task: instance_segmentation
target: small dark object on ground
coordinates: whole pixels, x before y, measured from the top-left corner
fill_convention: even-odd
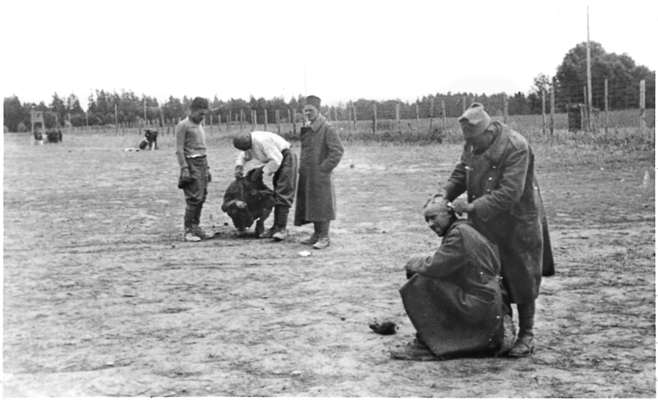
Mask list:
[[[390,321],[385,321],[380,323],[376,321],[373,322],[368,325],[374,332],[383,335],[390,335],[395,334],[397,330],[397,326],[394,322]]]

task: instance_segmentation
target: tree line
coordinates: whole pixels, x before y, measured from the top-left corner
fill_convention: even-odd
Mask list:
[[[401,119],[438,117],[444,114],[448,117],[458,117],[467,105],[475,101],[480,102],[494,115],[502,115],[506,98],[508,115],[538,114],[542,112],[542,94],[554,88],[557,112],[564,112],[569,104],[584,102],[583,88],[586,84],[586,43],[580,43],[568,52],[557,69],[554,80],[542,73],[535,78],[528,93],[519,92],[512,94],[442,93],[428,94],[412,102],[394,99],[381,101],[361,99],[324,108],[323,112],[333,118],[344,120],[356,118],[360,120],[373,119],[376,108],[377,118],[394,118],[397,105]],[[176,121],[184,116],[191,97],[177,98],[171,95],[165,102],[160,102],[154,97],[146,95],[139,96],[131,91],[113,92],[97,90],[87,98],[87,112],[83,110],[79,98],[73,94],[61,98],[56,92],[48,104],[42,101],[37,104],[28,102],[22,103],[16,95],[4,98],[4,124],[9,131],[18,131],[30,129],[30,110],[44,111],[47,127],[68,124],[74,126],[119,124],[138,124],[144,120],[159,121]],[[611,110],[625,108],[636,105],[639,97],[639,81],[646,80],[646,108],[655,108],[655,72],[644,66],[636,65],[633,59],[625,54],[607,53],[598,42],[590,42],[592,80],[598,85],[593,97],[593,105],[602,110],[604,106],[604,98],[599,87],[604,78],[609,81],[611,89],[608,94],[608,105]],[[221,100],[216,97],[210,100],[211,112],[214,121],[239,120],[241,109],[245,120],[251,120],[250,110],[255,110],[259,120],[264,120],[264,112],[270,122],[275,120],[276,110],[280,110],[281,121],[287,121],[289,117],[287,110],[292,110],[291,116],[301,111],[304,98],[300,95],[287,100],[276,97],[270,99],[258,98]]]

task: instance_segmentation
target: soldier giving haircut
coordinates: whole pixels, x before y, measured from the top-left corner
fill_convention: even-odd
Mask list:
[[[454,209],[457,213],[468,212],[468,218],[477,230],[499,247],[503,285],[507,292],[506,302],[517,304],[519,320],[519,335],[509,355],[515,357],[527,356],[534,351],[534,330],[535,300],[538,295],[542,274],[549,276],[554,268],[543,205],[534,170],[534,154],[528,142],[522,135],[497,121],[492,121],[480,103],[473,103],[459,119],[465,142],[460,162],[456,166],[443,189],[443,198],[447,201],[453,201]],[[466,190],[468,199],[456,198]]]
[[[190,104],[187,117],[176,125],[175,131],[176,139],[176,155],[180,170],[178,186],[184,193],[186,204],[184,219],[184,241],[199,241],[209,237],[199,226],[202,208],[207,196],[207,186],[211,179],[210,173],[206,157],[207,150],[204,130],[201,124],[207,114],[209,106],[207,99],[196,97]]]

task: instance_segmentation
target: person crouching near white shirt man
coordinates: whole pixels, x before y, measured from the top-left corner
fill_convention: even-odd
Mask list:
[[[271,238],[277,241],[283,241],[287,236],[287,223],[289,211],[293,203],[296,191],[297,157],[291,150],[291,144],[276,133],[264,131],[255,131],[248,133],[241,133],[234,137],[233,142],[234,147],[241,150],[236,160],[235,167],[235,176],[237,180],[245,175],[244,168],[247,161],[255,160],[263,164],[262,169],[263,182],[267,184],[271,177],[274,194],[274,221],[272,227],[258,236],[262,238]]]

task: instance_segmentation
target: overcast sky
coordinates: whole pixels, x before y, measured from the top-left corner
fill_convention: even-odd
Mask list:
[[[1,3],[2,96],[17,94],[22,101],[50,101],[54,91],[63,97],[75,92],[86,109],[86,100],[93,89],[128,90],[165,99],[169,96],[217,96],[221,99],[282,96],[287,98],[301,94],[317,94],[330,104],[357,98],[411,100],[426,94],[451,91],[484,93],[528,91],[536,74],[554,75],[566,52],[586,39],[586,8],[590,4],[590,39],[601,43],[607,52],[627,53],[638,63],[656,70],[658,12],[656,0],[592,1],[573,0],[529,1],[430,1],[410,0],[388,1],[331,0],[221,1],[184,0],[155,2],[134,0],[78,1],[52,1],[6,0]]]

